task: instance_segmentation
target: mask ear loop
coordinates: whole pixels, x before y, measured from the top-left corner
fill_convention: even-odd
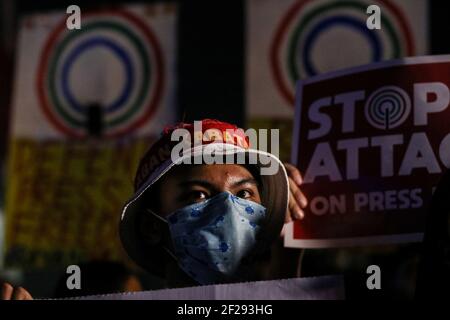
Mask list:
[[[168,221],[154,212],[154,211],[148,208],[145,208],[146,213],[148,213],[152,215],[158,219],[166,224],[168,224]]]
[[[302,267],[305,254],[306,249],[299,249],[302,251],[299,254],[297,262],[296,275],[296,277],[301,277],[302,275]]]
[[[169,225],[167,220],[157,214],[150,209],[146,208],[145,211],[146,213],[150,214],[155,217],[168,226]],[[172,258],[178,263],[178,260],[174,253],[171,252],[165,245],[161,245],[161,246],[171,257]]]

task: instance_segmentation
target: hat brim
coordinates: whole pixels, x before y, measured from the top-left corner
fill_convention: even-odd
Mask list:
[[[247,161],[252,154],[254,163],[244,163],[255,165],[262,169],[277,168],[272,174],[260,174],[260,180],[263,186],[261,197],[263,204],[267,210],[267,217],[260,233],[258,247],[267,249],[280,234],[283,226],[289,198],[289,187],[287,174],[284,165],[276,156],[266,152],[254,149],[246,149],[224,143],[211,143],[213,144],[196,146],[174,160],[170,159],[164,162],[153,172],[142,186],[137,190],[133,196],[125,205],[122,211],[119,228],[120,239],[124,248],[131,259],[144,269],[158,275],[162,275],[164,266],[161,261],[167,253],[159,246],[150,246],[142,241],[138,234],[138,215],[144,211],[146,202],[144,194],[174,166],[182,163],[187,159],[203,155],[207,147],[211,153],[211,147],[216,155],[233,155],[244,154]]]

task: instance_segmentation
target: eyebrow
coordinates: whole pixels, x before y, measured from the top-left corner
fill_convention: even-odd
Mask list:
[[[194,185],[199,185],[206,188],[211,189],[216,189],[216,187],[208,181],[203,179],[193,179],[191,180],[187,180],[179,182],[178,185],[181,187],[186,187]],[[234,183],[233,183],[231,187],[237,187],[241,186],[245,184],[252,184],[256,186],[260,185],[259,184],[257,180],[252,177],[250,178],[244,178]]]
[[[241,186],[245,184],[252,184],[256,186],[260,185],[259,184],[257,180],[252,177],[253,178],[245,178],[238,181],[234,183],[233,183],[232,187],[237,187]]]
[[[194,185],[199,185],[206,188],[213,189],[214,189],[214,187],[211,183],[206,180],[200,179],[193,179],[191,180],[185,180],[178,183],[179,186],[182,187],[186,187]]]

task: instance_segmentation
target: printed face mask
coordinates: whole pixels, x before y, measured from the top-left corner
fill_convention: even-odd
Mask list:
[[[256,243],[258,230],[265,216],[266,208],[254,202],[237,197],[227,192],[223,192],[203,202],[190,205],[176,211],[167,217],[167,221],[173,243],[175,255],[179,265],[188,275],[202,285],[220,283],[236,277],[235,273],[238,269],[244,257],[250,254]]]

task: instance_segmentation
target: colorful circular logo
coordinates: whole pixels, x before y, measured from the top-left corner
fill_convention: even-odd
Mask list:
[[[413,38],[406,18],[398,7],[388,0],[382,0],[366,2],[360,1],[323,1],[301,0],[295,2],[287,11],[279,22],[271,44],[269,56],[272,74],[277,88],[282,96],[290,105],[294,107],[295,85],[297,80],[313,76],[322,72],[356,65],[414,55],[414,47]],[[381,20],[381,30],[368,30],[366,23],[368,16],[366,12],[367,6],[378,3],[382,9]]]
[[[387,130],[397,127],[403,123],[409,115],[411,110],[411,103],[408,94],[403,90],[394,86],[384,86],[373,92],[368,99],[365,105],[365,116],[368,122],[375,128]]]
[[[164,87],[164,62],[160,46],[156,37],[148,25],[137,16],[127,11],[119,10],[109,10],[83,13],[83,22],[81,30],[67,30],[65,18],[51,33],[46,42],[41,57],[37,77],[37,90],[41,108],[48,120],[59,132],[71,137],[82,138],[87,136],[88,111],[87,106],[94,104],[101,106],[105,137],[116,137],[128,134],[148,123],[158,108]]]

